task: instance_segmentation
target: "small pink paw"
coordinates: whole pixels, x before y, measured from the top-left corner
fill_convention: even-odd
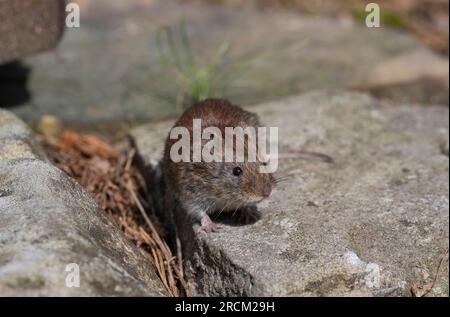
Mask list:
[[[217,225],[211,220],[209,216],[205,215],[207,216],[202,217],[201,222],[201,226],[198,231],[200,232],[202,231],[206,233],[217,232],[221,229],[221,227]]]

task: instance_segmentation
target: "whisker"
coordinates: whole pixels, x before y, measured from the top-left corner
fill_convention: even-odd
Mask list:
[[[276,177],[274,180],[275,185],[286,182],[291,181],[293,179],[293,175],[282,175],[284,176]]]
[[[237,207],[236,208],[233,213],[232,216],[233,219],[235,215],[237,211],[237,210],[243,207],[245,203],[240,203],[242,204]]]
[[[275,183],[277,183],[289,180],[293,178],[293,175],[282,175],[284,176],[276,177],[275,179]]]
[[[278,184],[286,182],[291,181],[291,179],[283,179],[281,180],[275,180],[275,184]]]
[[[291,176],[284,176],[286,177],[281,177],[275,178],[276,181],[283,180],[291,179],[293,177]]]
[[[279,158],[289,158],[310,159],[311,160],[318,159],[326,163],[334,163],[334,159],[330,156],[326,154],[317,152],[313,152],[301,150],[289,150],[291,151],[284,152],[279,154]]]
[[[219,218],[221,214],[225,209],[226,208],[229,206],[230,202],[227,202],[225,205],[217,215],[215,218],[216,219],[218,219]]]

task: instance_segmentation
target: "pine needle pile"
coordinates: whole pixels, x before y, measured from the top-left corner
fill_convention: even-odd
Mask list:
[[[181,259],[173,255],[165,240],[165,233],[157,220],[152,214],[146,186],[141,174],[133,165],[133,159],[135,155],[134,149],[126,149],[121,152],[96,136],[90,135],[83,135],[70,131],[65,131],[59,135],[58,139],[51,142],[47,140],[42,141],[49,157],[57,166],[70,176],[74,178],[91,194],[98,204],[121,229],[127,238],[133,242],[153,265],[164,286],[171,295],[176,297],[189,295],[188,290],[183,274]]]

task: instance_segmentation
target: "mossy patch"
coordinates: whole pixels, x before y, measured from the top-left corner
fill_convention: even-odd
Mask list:
[[[344,289],[351,290],[355,287],[357,280],[358,276],[355,274],[348,275],[342,274],[334,274],[336,275],[331,275],[319,280],[309,282],[305,287],[305,291],[317,294],[320,296],[323,296],[327,294],[333,293],[333,291],[340,289]]]
[[[7,283],[7,285],[13,288],[30,289],[37,289],[41,288],[45,286],[45,278],[40,275],[31,275],[29,276],[20,276],[18,277],[14,280]]]
[[[397,12],[386,9],[380,9],[380,26],[386,26],[399,29],[407,29],[407,22],[403,16]],[[351,13],[354,19],[359,22],[364,23],[368,14],[364,9],[358,8],[352,8]]]

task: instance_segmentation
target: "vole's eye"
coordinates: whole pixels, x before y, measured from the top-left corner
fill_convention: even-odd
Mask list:
[[[267,162],[263,162],[262,164],[263,166],[267,166],[269,164]]]
[[[238,176],[240,176],[243,172],[241,168],[240,167],[237,167],[233,168],[233,175]]]

